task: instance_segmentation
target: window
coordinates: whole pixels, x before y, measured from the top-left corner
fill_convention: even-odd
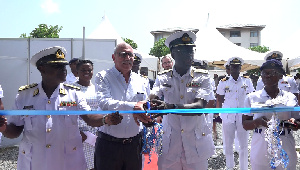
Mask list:
[[[254,47],[258,46],[258,43],[250,43],[250,47]]]
[[[241,37],[240,31],[230,31],[230,37]]]
[[[258,31],[250,31],[250,37],[258,37]]]
[[[235,45],[240,46],[241,46],[241,43],[234,43]]]

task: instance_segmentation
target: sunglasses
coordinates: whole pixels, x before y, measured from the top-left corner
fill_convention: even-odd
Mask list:
[[[123,58],[127,57],[125,56],[134,57],[134,54],[130,52],[119,52],[118,55]]]

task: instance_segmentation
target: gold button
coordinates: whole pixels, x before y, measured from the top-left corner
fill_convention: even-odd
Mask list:
[[[52,103],[50,102],[52,101],[48,100],[48,104]]]
[[[28,115],[25,116],[28,117]]]
[[[164,90],[167,91],[169,89]]]
[[[182,79],[181,82],[182,83],[185,81]]]
[[[52,117],[49,115],[47,115],[48,120],[50,118]]]
[[[46,148],[50,148],[51,146],[52,145],[48,144],[47,143]]]
[[[193,93],[195,93],[195,90],[192,90]]]
[[[182,99],[185,97],[182,95],[179,97]]]
[[[205,133],[202,133],[202,136],[205,136]]]
[[[48,133],[52,131],[51,130],[49,127],[47,130]]]
[[[25,154],[25,151],[23,149],[22,153]]]
[[[184,131],[182,128],[181,132],[183,133]]]
[[[73,148],[74,152],[77,148],[75,147]]]

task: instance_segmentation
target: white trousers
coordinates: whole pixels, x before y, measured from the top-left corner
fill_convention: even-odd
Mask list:
[[[242,127],[242,123],[239,118],[235,120],[238,120],[234,123],[228,123],[224,122],[222,123],[223,137],[223,146],[225,150],[226,162],[226,167],[228,168],[232,168],[235,166],[234,162],[233,145],[235,137],[235,133],[236,133],[238,141],[239,141],[239,164],[240,170],[247,170],[248,168],[248,139],[249,133]]]

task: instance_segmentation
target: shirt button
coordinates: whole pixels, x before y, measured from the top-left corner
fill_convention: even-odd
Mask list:
[[[52,145],[48,144],[47,143],[46,148],[50,148],[51,146]]]
[[[47,130],[48,133],[52,131],[51,130],[49,127]]]
[[[202,136],[205,136],[205,133],[202,133]]]
[[[185,81],[182,79],[181,82],[182,83]]]
[[[48,100],[48,104],[52,103],[50,102],[52,101]]]
[[[25,154],[25,151],[23,149],[22,153]]]
[[[182,134],[184,131],[182,128],[181,130]]]
[[[185,97],[182,95],[179,97],[182,99]]]
[[[166,92],[168,89],[165,89]]]
[[[77,148],[75,147],[73,148],[74,152]]]

